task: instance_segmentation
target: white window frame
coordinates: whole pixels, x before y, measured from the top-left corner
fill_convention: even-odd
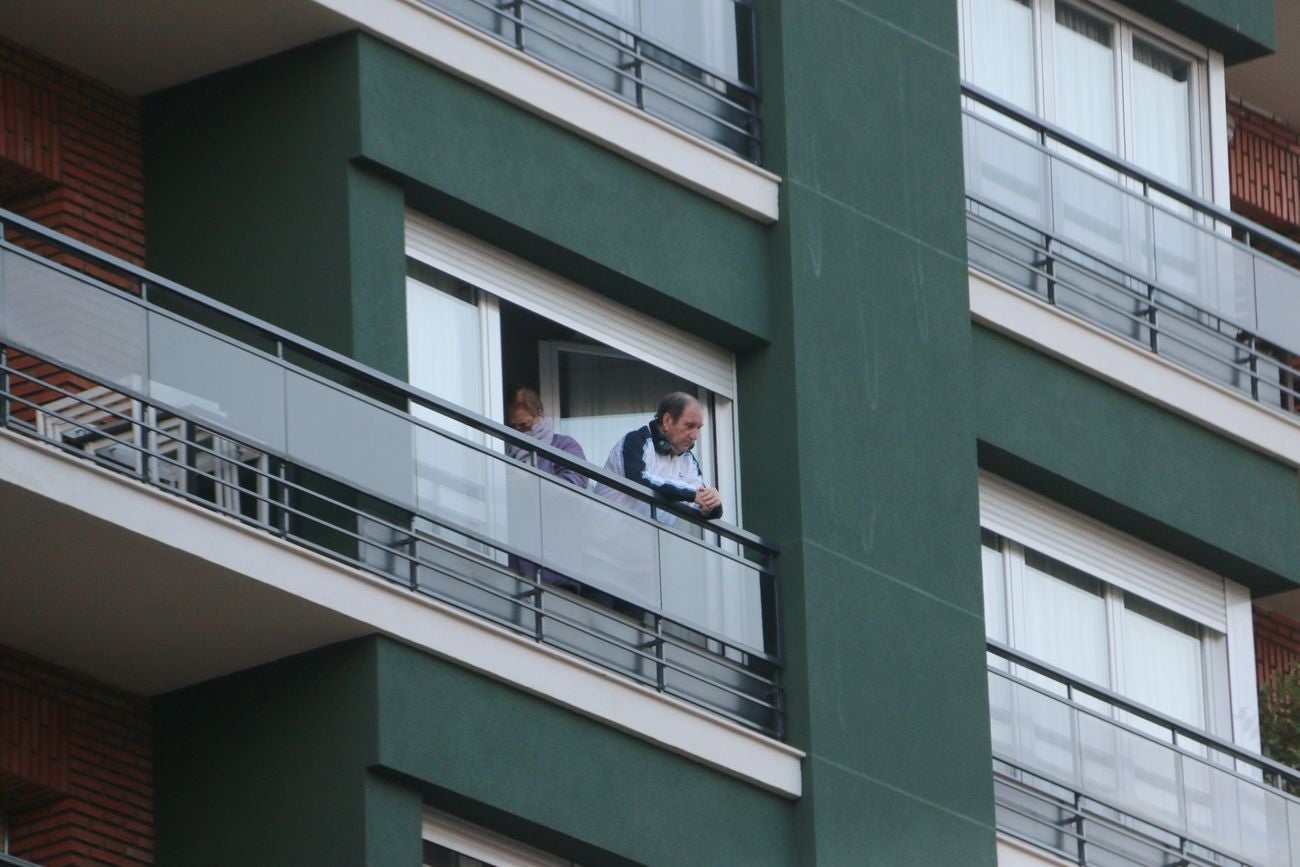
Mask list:
[[[434,808],[426,807],[423,814],[422,833],[423,840],[496,867],[577,867],[574,863],[526,845]]]
[[[1135,37],[1190,63],[1190,122],[1195,133],[1192,138],[1192,192],[1228,206],[1227,131],[1223,56],[1111,0],[1059,0],[1116,27],[1115,59],[1117,155],[1129,161],[1134,153],[1131,78]],[[1050,122],[1056,122],[1054,50],[1057,0],[1026,0],[1033,17],[1036,115]],[[965,48],[974,37],[970,25],[978,0],[958,0],[962,51],[961,72],[964,80],[972,80],[972,62]]]
[[[1123,593],[1131,593],[1199,624],[1202,631],[1202,661],[1205,674],[1206,730],[1253,752],[1259,751],[1258,709],[1250,593],[1244,586],[1139,540],[994,475],[980,471],[981,527],[1006,540],[1002,562],[1006,592],[1008,636],[1013,647],[1024,645],[1015,639],[1025,613],[1019,610],[1015,582],[1024,562],[1023,549],[1029,548],[1098,579],[1104,585],[1109,635],[1108,649],[1112,690],[1123,694],[1118,630],[1122,621]]]

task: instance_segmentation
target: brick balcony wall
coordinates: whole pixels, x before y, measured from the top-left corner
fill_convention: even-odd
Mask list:
[[[119,92],[80,73],[0,36],[0,206],[131,262],[143,265],[145,252],[140,100]]]
[[[154,810],[151,708],[149,701],[0,645],[0,812],[8,816],[11,854],[47,867],[72,867],[76,865],[144,865],[153,864]]]
[[[1229,176],[1233,210],[1288,236],[1300,236],[1300,133],[1277,119],[1230,98],[1227,105],[1231,134],[1229,149]]]

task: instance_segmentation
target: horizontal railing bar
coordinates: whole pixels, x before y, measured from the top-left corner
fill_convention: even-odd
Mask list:
[[[208,455],[216,461],[234,465],[272,484],[313,498],[324,505],[340,508],[394,533],[452,550],[429,537],[421,538],[417,532],[301,485],[291,480],[257,468],[199,443],[178,432],[168,431],[143,419],[137,419],[79,396],[4,364],[0,364],[0,372],[10,374],[120,419],[135,428],[147,431],[168,441],[184,444],[187,449]],[[323,519],[268,496],[264,497],[233,482],[225,481],[171,457],[102,429],[88,428],[78,419],[11,393],[4,395],[9,400],[82,429],[93,431],[97,438],[109,440],[149,459],[173,466],[186,473],[201,476],[274,509],[317,524],[360,544],[383,550],[420,567],[438,567],[361,534],[327,522]],[[484,545],[535,563],[540,568],[548,568],[535,555],[505,547],[451,521],[408,509],[357,487],[359,493],[411,514]],[[692,623],[679,620],[648,607],[647,611],[665,620],[716,642],[722,646],[778,666],[780,659],[757,648],[735,644],[733,640]],[[288,537],[272,524],[265,524],[169,485],[159,483],[155,485],[260,527],[268,527],[274,535]],[[260,451],[259,447],[249,445],[233,437],[226,436],[203,421],[196,421],[180,413],[164,410],[175,418],[237,444]],[[34,434],[39,439],[64,449],[87,455],[106,467],[124,471],[129,469],[110,459],[87,453],[52,438]],[[452,553],[477,560],[513,577],[513,573],[500,569],[499,565],[478,557],[474,552],[456,549]],[[318,474],[325,475],[308,465],[267,453],[285,465],[299,467]],[[690,645],[670,636],[663,636],[669,644],[693,651]],[[148,399],[130,398],[146,406],[154,406]],[[474,584],[481,589],[486,589],[503,599],[507,597],[481,585]],[[21,350],[26,354],[43,361],[41,356]],[[765,683],[773,683],[757,675],[751,675]],[[372,570],[367,564],[343,557]],[[458,580],[468,583],[467,579],[453,575]],[[134,477],[135,471],[128,473]],[[561,574],[561,570],[551,569]]]
[[[66,237],[0,208],[0,226],[13,223],[54,243],[102,260],[228,318],[309,356],[327,362],[344,373],[372,382],[418,404],[493,437],[544,456],[558,464],[574,469],[590,478],[658,508],[667,508],[676,516],[726,538],[772,554],[779,554],[779,546],[733,525],[701,518],[672,508],[648,488],[626,478],[607,473],[602,467],[574,458],[571,454],[523,435],[513,429],[352,360],[333,351],[158,276]],[[425,421],[266,352],[179,315],[142,298],[103,285],[95,278],[53,263],[0,237],[0,248],[44,266],[51,267],[124,300],[254,354],[282,368],[307,377],[438,434],[451,438],[455,437]],[[606,506],[647,521],[646,517],[599,497]],[[653,521],[656,527],[676,533],[680,538],[701,542],[669,526]],[[138,396],[128,388],[113,386],[131,396]],[[27,353],[31,351],[11,341],[12,346]],[[139,395],[145,402],[156,403],[155,399]],[[706,544],[710,550],[729,554]],[[464,445],[471,441],[455,438]]]
[[[424,560],[311,515],[186,465],[168,456],[155,453],[112,436],[105,436],[151,459],[167,463],[279,510],[319,525],[331,531],[406,561],[417,567],[439,573],[477,591],[492,595],[516,607],[521,613],[540,616],[642,659],[646,665],[664,668],[777,714],[781,713],[779,706],[724,683],[714,681],[681,663],[652,655],[562,614],[523,604],[510,594],[460,575],[439,564]],[[184,489],[163,485],[166,491],[204,508],[218,512],[312,550],[397,583],[403,583],[393,574],[317,543],[298,534],[280,532],[272,524],[255,519]],[[657,634],[655,639],[713,665],[722,665],[735,675],[750,679],[770,693],[778,689],[777,681],[746,668],[725,656],[705,651],[669,634]],[[527,625],[514,623],[418,584],[409,589],[526,635],[533,632]],[[579,597],[559,596],[558,591],[535,585],[536,590],[562,598],[587,610],[649,636],[645,626],[606,614]],[[74,451],[108,469],[134,476],[134,471],[111,459],[84,452],[33,432],[34,438],[65,450]],[[540,640],[657,687],[653,678],[613,667],[596,656],[569,648],[543,635]],[[700,701],[680,689],[665,686],[662,690],[751,727],[752,720]],[[701,632],[704,637],[739,653],[777,665],[777,661],[761,652],[733,645],[727,640]],[[479,565],[492,568],[504,576],[521,581],[527,580],[470,552],[439,546],[458,556],[474,559]],[[205,449],[201,445],[166,432],[167,437],[195,449]],[[255,469],[228,456],[217,458],[250,470]],[[21,397],[8,395],[10,400],[32,405]],[[306,493],[324,500],[328,499],[303,488]],[[669,623],[678,622],[661,615],[654,615]],[[682,625],[691,631],[700,632],[695,626]],[[425,538],[418,541],[434,544],[434,540]]]
[[[1194,859],[1194,863],[1206,867],[1222,867],[1223,862],[1204,859],[1198,855],[1172,848],[1166,843],[1154,839],[1148,835],[1094,812],[1089,812],[1069,804],[1022,781],[994,771],[995,780],[1026,795],[1072,815],[1064,824],[1048,823],[1041,817],[1009,804],[995,800],[997,807],[1037,823],[1086,846],[1119,855],[1127,860],[1132,855],[1066,827],[1078,821],[1091,822],[1104,826],[1114,833],[1126,836],[1174,857],[1176,865],[1183,859]],[[1011,769],[1039,778],[1068,791],[1074,792],[1086,800],[1147,825],[1160,826],[1076,790],[1067,785],[1061,785],[1033,771],[1002,759],[996,759]],[[1215,847],[1206,845],[1180,832],[1165,830],[1170,835],[1191,843],[1220,857],[1233,858]],[[999,832],[1012,836],[1037,848],[1044,848],[1040,842],[999,825]],[[1064,850],[1048,849],[1059,854]]]
[[[222,426],[158,404],[154,399],[143,396],[124,386],[113,385],[112,391],[207,431],[221,438],[258,451],[270,458],[324,477],[334,478],[330,473],[312,464],[260,444],[252,444]],[[388,496],[348,480],[347,485],[358,493],[510,555],[562,574],[564,570],[552,567],[538,555],[489,538],[470,528],[411,506],[393,502]],[[754,572],[774,581],[772,569],[695,538],[603,499],[593,493],[573,486],[572,490],[651,525],[654,529],[667,531],[702,548],[712,556],[720,556],[739,563]],[[141,420],[137,420],[6,365],[0,365],[0,369],[55,393],[108,413],[121,420],[166,438],[180,440],[177,435]],[[355,508],[290,481],[252,467],[246,468],[268,481],[314,497],[327,504],[355,512]],[[94,375],[60,362],[54,362],[22,345],[10,342],[5,344],[29,356],[92,379]],[[553,478],[522,462],[508,462],[497,453],[482,449],[496,459],[537,476],[545,483],[556,484]],[[14,395],[13,399],[37,411],[52,415],[78,427],[85,426],[70,418]],[[684,621],[673,621],[729,645],[730,640],[717,635],[707,628]],[[406,529],[365,513],[357,512],[395,532],[410,533]],[[105,431],[96,430],[97,435],[137,450],[142,449]],[[228,462],[232,459],[195,443],[191,447]],[[432,429],[436,433],[458,442],[466,442],[452,434]],[[387,409],[384,405],[375,403],[376,408]],[[763,653],[755,648],[752,653]]]
[[[1200,743],[1232,758],[1273,773],[1291,782],[1300,783],[1300,771],[1248,750],[1210,733],[1173,719],[1152,708],[1129,699],[1104,687],[1080,679],[1060,668],[1022,653],[999,641],[990,638],[986,640],[988,650],[995,655],[1068,686],[1072,689],[1105,702],[1109,705]],[[1162,744],[1199,758],[1174,744]],[[990,671],[1007,676],[1014,677],[990,667]],[[1059,696],[1053,696],[1059,700],[1068,701]],[[1269,791],[1279,792],[1275,787]]]
[[[960,84],[962,94],[1040,133],[1045,134],[1093,160],[1141,181],[1149,187],[1215,219],[1265,239],[1300,258],[1300,244],[1263,226],[1155,176],[1146,170],[1098,147],[1061,128],[1001,99],[990,92],[964,81]]]
[[[758,88],[699,61],[689,59],[668,47],[656,37],[646,35],[642,30],[614,20],[582,3],[563,0],[564,3],[622,33],[626,34],[635,40],[740,89],[753,96],[758,97]],[[622,45],[588,24],[559,11],[557,7],[544,6],[535,0],[512,0],[512,2],[532,8],[546,15],[565,19],[566,23],[572,22],[607,40],[613,47]],[[737,3],[732,0],[732,4],[753,8],[747,3]],[[519,19],[505,17],[508,22],[518,23]],[[481,0],[473,0],[480,5],[487,5]]]
[[[620,41],[585,21],[531,0],[512,0],[510,4],[499,5],[481,0],[469,1],[495,18],[492,27],[462,17],[436,0],[421,0],[425,5],[523,53],[548,63],[547,58],[519,41],[518,36],[506,31],[517,30],[544,39],[552,45],[627,81],[637,88],[649,91],[711,122],[726,127],[746,139],[746,148],[738,149],[704,136],[729,150],[748,154],[753,161],[757,159],[760,140],[758,133],[732,123],[719,114],[706,110],[628,70],[637,65],[648,66],[705,96],[719,101],[741,114],[756,130],[760,122],[756,107],[746,106],[726,93],[646,54],[646,50],[661,54],[716,80],[726,88],[733,88],[749,96],[752,103],[757,103],[758,92],[756,87],[706,64],[688,59],[635,29],[626,27],[585,8],[577,9],[581,14],[591,16],[626,37],[630,43]],[[602,43],[606,48],[626,54],[632,59],[626,68],[611,64],[573,43],[530,22],[527,15],[516,16],[510,13],[516,7],[582,31],[586,37]],[[639,100],[633,104],[651,115],[660,115]],[[588,82],[601,90],[618,94],[599,82]],[[559,64],[551,64],[581,79],[581,75]]]
[[[1153,307],[1162,316],[1174,316],[1246,357],[1230,359],[1214,355],[1188,338],[1153,324],[1141,314],[1122,309],[1106,299],[1079,288],[1056,272],[1049,273],[1038,266],[1017,260],[1009,253],[968,235],[968,243],[1002,259],[1012,266],[1032,273],[1044,281],[1066,286],[1087,296],[1088,300],[1128,320],[1136,327],[1153,332],[1166,341],[1173,341],[1214,362],[1234,369],[1245,378],[1259,381],[1260,386],[1300,400],[1300,392],[1280,382],[1265,379],[1263,371],[1250,369],[1249,360],[1274,368],[1279,372],[1294,370],[1300,382],[1300,369],[1288,367],[1278,360],[1201,322],[1191,315],[1146,296],[1085,264],[1051,251],[969,210],[966,216],[984,227],[1072,269],[1086,273],[1091,278],[1105,283],[1117,292],[1127,293],[1136,302]],[[1252,330],[1241,326],[1152,283],[1146,283],[1149,287],[1187,307],[1243,334],[1253,334]],[[1118,334],[1113,328],[1098,325],[1106,330],[1130,340],[1148,351],[1153,351],[1136,338]],[[1113,267],[1103,258],[1083,253],[1108,267]],[[1293,418],[1281,408],[1268,406],[1288,418]],[[970,263],[975,270],[986,271],[979,263]],[[973,199],[986,209],[991,206]],[[1059,303],[1047,302],[1066,310]],[[1005,219],[1017,219],[1004,214]]]

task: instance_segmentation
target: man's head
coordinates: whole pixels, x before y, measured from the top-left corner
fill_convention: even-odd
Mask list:
[[[664,436],[673,447],[674,454],[681,454],[691,449],[699,436],[703,425],[703,414],[701,404],[696,398],[685,392],[672,392],[661,398],[656,413],[656,418],[663,432]]]

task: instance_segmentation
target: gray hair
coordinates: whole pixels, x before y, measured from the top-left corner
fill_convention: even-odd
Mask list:
[[[661,421],[666,413],[675,423],[689,407],[701,408],[700,400],[688,393],[680,391],[675,391],[665,395],[660,399],[656,413],[655,419]]]

